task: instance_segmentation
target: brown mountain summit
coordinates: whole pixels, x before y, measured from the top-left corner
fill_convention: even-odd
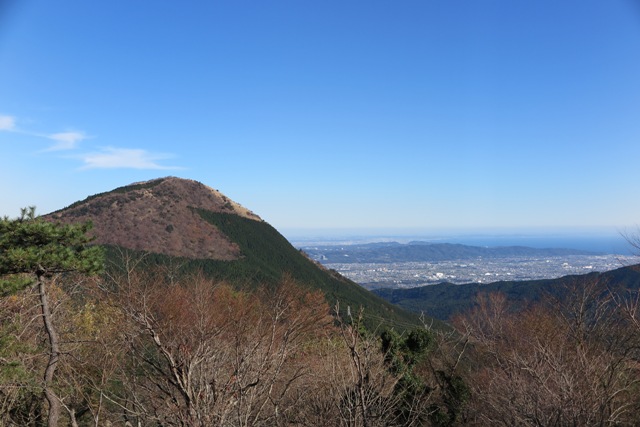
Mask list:
[[[316,264],[294,247],[275,229],[259,217],[215,190],[196,181],[170,177],[132,184],[92,196],[45,216],[47,220],[65,223],[90,221],[94,224],[91,232],[95,238],[95,243],[189,259],[184,265],[184,272],[200,271],[208,277],[237,285],[271,286],[281,282],[286,277],[323,292],[329,305],[340,301],[341,307],[364,307],[372,317],[367,320],[373,328],[377,322],[396,322],[401,328],[418,323],[417,317],[392,305],[351,281]],[[162,257],[150,257],[150,262],[163,262]]]
[[[143,250],[167,255],[200,259],[233,260],[241,256],[237,245],[231,241],[213,225],[202,219],[194,209],[202,209],[213,212],[234,214],[257,221],[262,221],[257,215],[226,197],[221,193],[197,181],[172,177],[166,177],[121,187],[112,191],[91,196],[64,209],[48,214],[45,218],[66,223],[75,222],[92,221],[94,225],[92,232],[98,244],[115,245],[134,250]]]

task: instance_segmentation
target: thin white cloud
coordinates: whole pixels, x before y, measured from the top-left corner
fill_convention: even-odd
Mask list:
[[[113,147],[103,147],[97,151],[74,155],[67,157],[78,159],[83,163],[80,169],[125,169],[158,170],[183,169],[181,167],[164,165],[160,162],[174,156],[161,153],[155,153],[142,149],[117,148]],[[51,146],[40,151],[40,153],[59,151],[69,151],[77,148],[80,142],[92,138],[84,132],[76,130],[54,133],[43,133],[20,129],[16,125],[17,119],[13,116],[0,114],[0,131],[9,131],[55,142]]]
[[[84,132],[80,131],[71,131],[48,134],[21,129],[16,126],[17,119],[13,116],[7,115],[0,115],[0,131],[8,131],[18,133],[24,135],[52,140],[56,143],[43,151],[54,151],[75,149],[78,143],[88,138]]]
[[[51,151],[68,150],[76,148],[77,144],[81,141],[87,139],[86,133],[79,131],[68,131],[70,132],[65,132],[46,135],[47,138],[56,141],[56,144],[48,148],[47,151]]]
[[[124,148],[104,147],[101,152],[89,153],[79,156],[84,164],[80,169],[152,169],[156,170],[177,169],[181,168],[172,166],[165,166],[158,163],[159,160],[163,160],[172,157],[166,154],[152,153],[143,149],[128,149]]]
[[[0,115],[0,130],[5,131],[12,131],[16,130],[16,121],[15,117],[6,115]]]

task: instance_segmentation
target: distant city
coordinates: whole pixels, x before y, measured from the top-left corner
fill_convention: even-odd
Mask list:
[[[390,238],[378,243],[357,239],[337,241],[298,241],[293,244],[306,252],[314,260],[369,289],[384,288],[406,288],[436,284],[444,282],[456,284],[547,279],[565,276],[608,271],[628,265],[640,263],[640,259],[621,236],[570,237],[566,236],[534,237],[504,236],[469,237],[452,239],[457,244],[441,245],[442,239],[433,239],[439,243],[421,242],[394,243]],[[461,253],[459,248],[483,250],[501,249],[506,246],[531,249],[530,254],[509,253],[472,255]],[[456,247],[458,251],[438,252],[438,260],[426,253],[424,260],[410,250],[433,248],[441,246]],[[558,253],[558,248],[570,248],[564,253]],[[555,248],[547,251],[533,248]]]
[[[456,260],[432,262],[359,263],[325,263],[325,267],[335,270],[344,276],[369,289],[382,288],[414,287],[447,282],[455,284],[476,283],[488,283],[500,281],[525,280],[555,278],[575,274],[584,274],[596,271],[601,272],[640,262],[640,258],[627,256],[609,255],[569,255],[561,257],[533,258],[521,257],[494,259],[479,259],[472,261],[462,261]]]

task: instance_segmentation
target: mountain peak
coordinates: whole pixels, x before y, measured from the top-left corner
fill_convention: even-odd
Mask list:
[[[416,316],[400,310],[351,281],[320,267],[305,256],[272,227],[256,215],[215,190],[197,181],[172,177],[166,177],[132,184],[89,197],[68,207],[44,216],[46,220],[64,223],[92,221],[94,228],[90,231],[95,237],[95,243],[185,259],[183,265],[186,271],[201,271],[208,277],[243,286],[254,284],[261,286],[275,285],[287,277],[323,292],[331,305],[338,301],[346,307],[363,307],[375,316],[370,322],[382,320],[382,316],[400,324],[417,324]],[[150,257],[150,263],[160,262],[167,257]]]
[[[174,256],[201,259],[232,260],[241,257],[239,247],[213,225],[202,219],[197,210],[236,215],[256,221],[262,221],[257,215],[233,201],[218,191],[194,180],[171,177],[165,177],[147,181],[134,183],[108,192],[91,196],[64,209],[48,214],[46,218],[63,223],[92,221],[94,225],[92,232],[98,244],[115,245],[134,250],[142,250]]]

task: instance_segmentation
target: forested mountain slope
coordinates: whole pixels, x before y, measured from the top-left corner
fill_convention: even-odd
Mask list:
[[[286,276],[301,284],[322,290],[330,306],[340,302],[341,307],[364,307],[369,323],[388,323],[398,326],[416,324],[417,316],[396,307],[351,281],[322,267],[297,250],[276,230],[258,216],[230,199],[218,191],[196,181],[172,177],[168,177],[121,187],[109,192],[95,195],[46,216],[50,220],[66,223],[92,221],[95,243],[112,248],[108,252],[114,258],[122,248],[146,254],[146,263],[179,265],[183,272],[203,271],[209,277],[239,286],[262,286],[276,283]]]
[[[572,275],[554,279],[523,281],[503,281],[486,284],[473,283],[460,285],[445,283],[406,289],[378,289],[373,292],[390,302],[417,313],[423,313],[441,320],[447,320],[455,315],[469,310],[475,306],[476,298],[479,293],[487,293],[499,292],[505,294],[513,310],[521,309],[546,297],[557,298],[564,298],[563,291],[569,286],[584,284],[599,281],[603,287],[603,291],[610,290],[618,291],[635,290],[640,289],[640,265],[633,265],[602,273],[591,273],[584,275]]]

